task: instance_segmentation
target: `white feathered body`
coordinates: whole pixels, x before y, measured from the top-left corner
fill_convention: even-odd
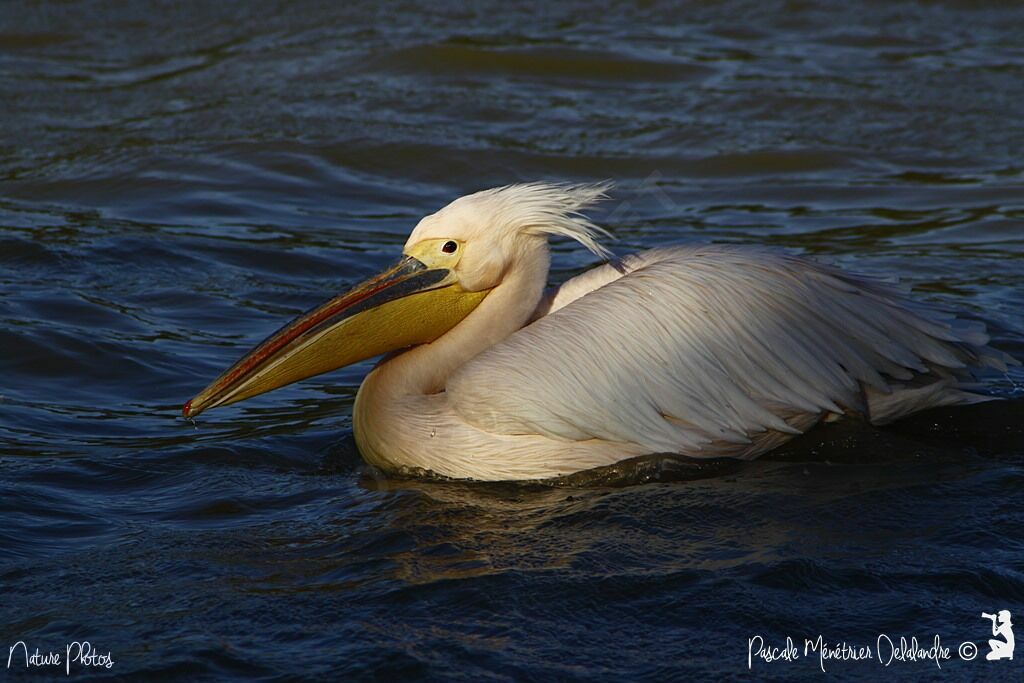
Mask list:
[[[650,250],[588,271],[538,299],[502,300],[500,284],[467,319],[443,338],[386,359],[367,377],[357,399],[353,421],[359,448],[368,461],[387,470],[427,470],[444,476],[485,480],[550,478],[650,453],[673,453],[693,457],[754,457],[807,430],[828,416],[858,414],[878,425],[925,408],[986,400],[966,389],[972,368],[1002,368],[1013,359],[989,347],[985,326],[946,315],[909,298],[902,288],[800,257],[751,247],[713,245]],[[457,358],[457,365],[439,367],[433,378],[416,383],[403,376],[440,358]]]

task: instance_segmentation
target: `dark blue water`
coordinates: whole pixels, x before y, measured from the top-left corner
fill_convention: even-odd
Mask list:
[[[839,678],[969,680],[1020,678],[1024,660],[986,662],[990,624],[980,613],[1007,609],[1024,621],[1024,374],[984,378],[1001,402],[929,413],[886,429],[833,424],[756,463],[695,466],[659,460],[548,486],[397,480],[366,469],[351,441],[350,409],[368,362],[203,417],[195,427],[179,417],[180,404],[281,322],[391,262],[418,218],[466,192],[521,180],[616,180],[619,189],[596,217],[617,235],[616,252],[683,241],[769,244],[827,257],[860,271],[900,276],[923,297],[988,323],[996,346],[1024,359],[1024,11],[1016,3],[644,3],[637,5],[390,4],[195,2],[169,4],[8,2],[0,8],[0,663],[11,679],[64,677],[63,668],[25,665],[16,642],[45,654],[85,639],[114,662],[110,669],[73,664],[72,675],[144,680],[352,679],[573,680],[820,678],[818,657],[748,665],[748,643],[759,634],[772,646],[815,637],[873,648],[875,660],[826,662]],[[880,663],[878,635],[950,647],[950,660]],[[556,245],[554,280],[594,263],[573,244]],[[977,659],[964,662],[957,650],[967,640],[981,647]]]

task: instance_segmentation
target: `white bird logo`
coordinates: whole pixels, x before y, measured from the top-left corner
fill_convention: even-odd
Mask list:
[[[1015,647],[1015,643],[1011,619],[1011,614],[1008,610],[1004,609],[995,614],[982,613],[981,617],[991,620],[993,638],[988,641],[991,651],[986,655],[986,659],[990,661],[1005,659],[1012,660]],[[1002,639],[997,637],[1002,635]]]

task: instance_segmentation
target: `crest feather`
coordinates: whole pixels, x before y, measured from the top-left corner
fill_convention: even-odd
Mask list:
[[[611,259],[614,255],[599,242],[599,238],[613,238],[608,231],[590,221],[581,211],[608,197],[607,192],[613,185],[610,181],[596,183],[574,184],[538,182],[509,185],[477,193],[474,198],[496,203],[495,214],[509,221],[507,227],[536,235],[552,235],[571,238],[601,258]]]

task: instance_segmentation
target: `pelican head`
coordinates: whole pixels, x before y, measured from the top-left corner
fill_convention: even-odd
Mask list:
[[[602,231],[577,212],[604,195],[607,185],[560,185],[532,183],[493,189],[462,197],[435,213],[422,219],[412,232],[397,263],[288,323],[245,355],[184,406],[183,415],[191,418],[210,408],[234,403],[298,381],[396,350],[433,342],[465,319],[514,270],[540,264],[546,273],[548,262],[547,236],[552,234],[572,237],[598,255],[608,255],[595,239]]]

